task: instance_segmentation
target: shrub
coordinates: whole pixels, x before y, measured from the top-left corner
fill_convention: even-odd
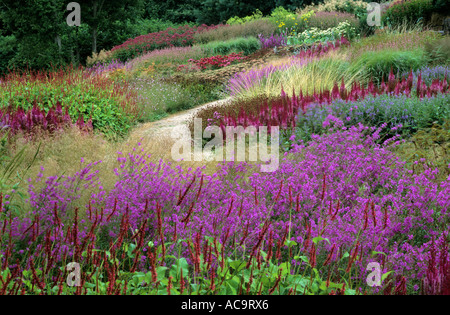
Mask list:
[[[88,55],[86,65],[87,67],[91,67],[97,64],[102,64],[106,63],[111,60],[111,55],[112,53],[103,49],[98,53],[93,52],[92,57],[89,57]]]
[[[446,36],[435,41],[426,43],[425,46],[425,50],[430,63],[435,65],[442,64],[450,64],[450,36]]]
[[[382,22],[386,25],[400,25],[405,22],[412,24],[415,24],[422,21],[422,22],[427,21],[430,19],[433,9],[432,0],[404,0],[395,2],[386,10],[382,17]]]
[[[222,41],[229,40],[241,37],[257,37],[258,35],[269,36],[273,34],[277,29],[276,25],[269,20],[265,18],[248,22],[244,24],[236,24],[229,26],[224,27],[220,27],[216,29],[209,30],[195,35],[194,38],[195,43],[201,44],[205,44],[214,41]]]
[[[201,49],[208,55],[212,56],[217,55],[225,55],[229,54],[233,52],[237,53],[241,52],[245,55],[249,55],[261,48],[261,44],[259,40],[254,37],[245,38],[241,37],[225,41],[218,41],[210,42],[206,44],[200,45]]]
[[[388,77],[391,70],[399,74],[412,70],[414,71],[418,69],[426,63],[426,57],[423,50],[419,49],[409,51],[398,51],[392,50],[372,51],[368,51],[360,56],[356,61],[351,64],[351,68],[355,71],[360,70],[363,72],[365,77],[372,78],[375,82],[379,83],[383,80],[387,80]]]
[[[287,10],[282,7],[278,7],[273,10],[269,18],[270,20],[278,26],[277,31],[278,34],[283,34],[285,35],[293,33],[297,33],[302,31],[307,28],[308,17],[314,12],[309,12],[301,16],[297,15],[292,11]]]

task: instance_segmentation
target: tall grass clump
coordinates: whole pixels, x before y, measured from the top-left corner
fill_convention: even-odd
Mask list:
[[[450,65],[450,36],[446,36],[435,41],[426,43],[425,48],[426,53],[430,63],[434,65],[443,65],[441,64]]]
[[[360,70],[364,73],[365,77],[373,79],[377,83],[381,83],[382,80],[387,80],[388,77],[391,70],[399,74],[412,70],[414,71],[426,64],[427,59],[423,50],[421,49],[415,49],[417,50],[402,51],[392,50],[372,51],[368,51],[362,54],[358,59],[358,60],[352,63],[350,68],[354,71]]]
[[[253,53],[261,48],[261,42],[257,38],[253,37],[244,38],[242,37],[224,41],[215,41],[200,45],[199,46],[204,52],[207,56],[226,55],[233,53],[243,52],[244,55],[249,55]]]
[[[294,89],[300,89],[305,93],[313,93],[314,91],[331,90],[335,82],[343,80],[347,86],[352,84],[352,83],[361,79],[361,72],[350,68],[348,62],[332,58],[324,58],[319,60],[298,59],[298,61],[292,60],[290,64],[284,65],[280,67],[268,67],[258,70],[251,70],[244,73],[238,74],[230,80],[227,87],[231,94],[236,98],[249,98],[263,95],[268,97],[279,95],[281,90],[291,91]]]

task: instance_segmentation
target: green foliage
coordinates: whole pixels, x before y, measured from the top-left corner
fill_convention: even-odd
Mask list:
[[[431,64],[439,65],[442,64],[450,64],[450,36],[446,36],[438,40],[427,43],[425,47],[426,54]]]
[[[9,61],[13,58],[16,52],[17,48],[17,42],[14,36],[10,35],[12,36],[0,36],[0,77],[3,74],[7,73],[9,65]]]
[[[353,25],[346,21],[341,23],[336,27],[330,28],[325,30],[321,30],[317,28],[311,28],[306,30],[299,34],[294,34],[293,36],[289,36],[287,40],[287,44],[289,45],[312,44],[318,42],[327,42],[339,40],[342,36],[350,40],[358,37],[357,29]]]
[[[433,7],[432,0],[410,0],[408,1],[396,2],[391,5],[382,16],[382,22],[386,25],[390,25],[392,26],[399,25],[405,22],[413,24],[420,22],[428,21],[433,11]]]
[[[26,179],[25,177],[27,172],[34,162],[39,152],[39,146],[31,162],[26,164],[24,161],[24,157],[25,147],[24,147],[10,158],[6,153],[5,142],[7,135],[8,134],[0,135],[0,197],[3,201],[0,201],[0,211],[3,206],[3,212],[8,213],[13,210],[15,217],[19,215],[25,201],[26,195],[22,188]]]
[[[210,42],[206,44],[200,45],[205,54],[212,56],[219,55],[227,55],[234,52],[237,53],[242,52],[246,55],[249,55],[261,48],[260,41],[254,37],[245,38],[241,37],[225,41],[216,41]]]
[[[262,12],[258,9],[256,9],[255,12],[251,15],[241,18],[237,16],[228,19],[226,23],[229,25],[242,24],[248,23],[248,22],[256,20],[261,19],[263,16]]]
[[[315,27],[323,30],[339,26],[340,23],[344,22],[348,22],[355,29],[359,28],[360,21],[352,14],[348,13],[342,13],[337,11],[335,12],[319,12],[311,16],[308,22],[308,27],[310,28]]]
[[[134,88],[140,91],[138,101],[139,109],[142,114],[140,121],[155,121],[163,118],[171,114],[213,101],[218,99],[218,87],[210,84],[204,84],[196,82],[181,81],[179,82],[165,82],[158,80],[143,78],[138,78],[133,83]]]
[[[155,32],[159,32],[165,30],[169,28],[178,28],[179,26],[186,25],[192,26],[196,25],[192,22],[186,23],[175,23],[168,20],[163,20],[159,18],[154,18],[150,19],[140,19],[134,23],[129,23],[129,28],[135,32],[135,36],[129,36],[131,35],[130,31],[127,40],[129,37],[133,37],[143,35]]]
[[[419,130],[410,140],[396,148],[395,149],[395,153],[399,155],[403,160],[407,161],[410,169],[413,169],[418,171],[426,165],[433,168],[437,167],[439,171],[437,180],[444,181],[450,174],[450,120],[447,120],[442,123],[435,123],[429,128]],[[421,161],[425,163],[414,163],[417,161]]]
[[[4,84],[0,84],[0,108],[10,107],[15,108],[21,108],[26,111],[31,110],[35,104],[46,112],[55,107],[58,101],[66,109],[75,123],[81,115],[86,123],[91,118],[94,129],[102,132],[109,137],[116,138],[125,135],[131,126],[133,119],[133,93],[128,91],[126,85],[121,86],[113,81],[102,77],[94,78],[88,76],[80,71],[71,69],[70,73],[58,72],[51,81],[43,77],[24,79],[24,77],[16,76],[10,77]]]
[[[411,70],[417,70],[426,63],[426,57],[422,49],[415,49],[417,50],[405,51],[386,50],[378,51],[368,51],[362,54],[356,61],[351,64],[351,71],[356,71],[360,68],[366,77],[370,78],[375,82],[379,83],[383,78],[386,80],[392,68],[395,73],[401,73],[408,72]]]

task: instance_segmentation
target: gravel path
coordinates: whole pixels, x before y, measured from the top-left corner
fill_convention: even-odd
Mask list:
[[[184,137],[188,136],[189,132],[187,124],[192,116],[198,111],[207,107],[219,104],[225,105],[231,98],[226,99],[217,101],[205,104],[195,108],[185,111],[178,113],[158,121],[149,123],[142,124],[133,131],[132,132],[132,137],[146,138],[149,137],[160,139],[164,139],[167,137],[171,137],[172,133],[176,132],[178,134]]]

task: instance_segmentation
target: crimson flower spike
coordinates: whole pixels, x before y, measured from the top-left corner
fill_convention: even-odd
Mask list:
[[[373,220],[373,224],[375,228],[377,225],[376,215],[374,202],[372,200],[371,204],[371,208]]]
[[[281,193],[283,186],[284,179],[283,179],[280,185],[280,188],[277,195],[275,199],[275,202],[277,202],[281,194]]]
[[[234,197],[232,197],[232,200],[231,200],[229,208],[227,214],[227,216],[228,218],[231,213],[234,202]]]
[[[371,200],[368,200],[365,206],[364,213],[364,225],[363,230],[366,230],[368,226],[368,209],[370,201]]]

